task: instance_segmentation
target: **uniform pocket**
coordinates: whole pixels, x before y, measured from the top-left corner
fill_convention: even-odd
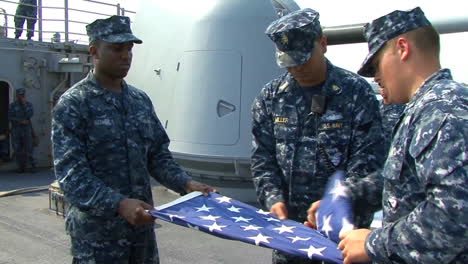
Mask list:
[[[292,125],[276,124],[274,127],[274,135],[277,140],[284,140],[293,139],[297,138],[298,129],[297,125]]]
[[[337,120],[330,122],[321,122],[318,127],[318,143],[320,147],[324,149],[327,155],[328,160],[332,163],[334,167],[338,167],[343,163],[346,158],[346,153],[350,142],[351,134],[350,122],[346,120]]]
[[[88,134],[89,140],[91,144],[108,141],[112,141],[121,138],[121,131],[118,130],[118,128],[113,119],[109,118],[104,118],[102,119],[95,119],[91,124],[88,130]]]
[[[115,159],[116,153],[120,153],[122,149],[122,133],[115,123],[112,119],[103,119],[101,120],[93,120],[91,124],[88,128],[87,135],[87,149],[88,157],[91,163],[98,163],[102,161],[102,157],[108,157],[112,154]],[[98,164],[93,165],[99,166]]]
[[[425,129],[416,130],[413,138],[410,145],[409,150],[410,155],[415,159],[418,158],[437,136],[439,132],[447,117],[445,114],[442,118],[431,120],[431,122],[426,124],[421,127]]]
[[[155,123],[150,121],[151,120],[140,120],[140,121],[138,125],[138,130],[141,136],[144,140],[154,141],[155,139]]]
[[[274,129],[274,135],[276,143],[276,155],[277,161],[280,165],[280,167],[286,166],[291,160],[293,155],[294,149],[295,144],[298,139],[297,132],[298,134],[298,129],[297,125],[293,125],[289,124],[288,125],[280,124],[275,124]]]

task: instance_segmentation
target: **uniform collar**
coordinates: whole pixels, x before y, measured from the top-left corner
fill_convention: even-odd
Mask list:
[[[324,95],[329,96],[337,95],[341,93],[342,88],[337,84],[339,80],[337,80],[333,77],[335,76],[334,72],[336,68],[328,59],[326,59],[327,69],[327,74],[326,79],[322,87],[322,91]],[[278,94],[289,92],[293,89],[299,89],[300,87],[299,83],[296,81],[290,73],[287,73],[285,81],[283,81],[278,89]]]
[[[342,87],[338,84],[340,84],[341,80],[337,79],[336,76],[336,70],[337,68],[327,59],[326,58],[327,66],[327,78],[323,86],[323,92],[325,96],[333,96],[341,94],[342,90]]]
[[[441,80],[451,80],[453,79],[451,73],[449,69],[441,69],[433,74],[428,78],[423,83],[416,92],[408,103],[408,108],[409,108],[413,107],[416,103],[418,101],[426,94],[430,91],[431,91],[435,83]]]
[[[87,82],[90,83],[90,88],[91,94],[95,96],[99,96],[105,94],[111,93],[111,92],[100,85],[93,72],[94,71],[90,71],[87,76],[86,79]],[[125,93],[128,89],[128,87],[125,81],[123,79],[122,82],[122,92]]]
[[[290,92],[294,86],[298,86],[297,82],[292,76],[290,73],[287,73],[284,81],[281,82],[277,92],[278,94]]]

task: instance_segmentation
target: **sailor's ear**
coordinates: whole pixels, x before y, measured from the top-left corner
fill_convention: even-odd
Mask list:
[[[91,56],[98,56],[98,52],[99,46],[100,45],[99,41],[95,41],[89,44],[89,52]]]
[[[328,42],[327,36],[323,35],[319,41],[320,48],[322,49],[322,53],[325,54],[327,52],[327,48]]]

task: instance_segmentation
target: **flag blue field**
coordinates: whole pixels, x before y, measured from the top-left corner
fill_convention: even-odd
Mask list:
[[[255,245],[279,250],[289,254],[305,258],[325,261],[333,263],[343,263],[342,254],[337,248],[337,244],[326,237],[318,231],[305,226],[301,223],[290,220],[281,220],[270,213],[225,196],[214,193],[204,197],[199,191],[184,196],[174,201],[149,211],[154,217],[176,224],[208,233],[222,238],[241,241]]]

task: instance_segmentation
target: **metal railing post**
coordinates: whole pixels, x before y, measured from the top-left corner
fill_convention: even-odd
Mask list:
[[[38,39],[39,41],[43,41],[43,37],[42,35],[43,31],[43,27],[42,20],[43,19],[42,14],[42,0],[38,0],[38,7],[37,5],[38,13]]]
[[[69,23],[68,4],[68,0],[64,0],[64,4],[65,20],[65,42],[68,43],[69,41]]]
[[[119,3],[116,5],[117,9],[117,15],[120,16],[121,14],[120,10],[121,12],[120,3]]]
[[[121,8],[121,15],[124,16],[125,16],[125,8]]]

